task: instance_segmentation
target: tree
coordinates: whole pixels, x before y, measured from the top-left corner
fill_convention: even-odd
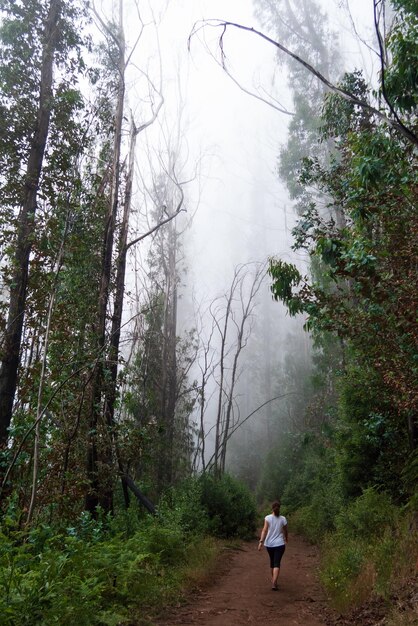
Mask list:
[[[189,416],[195,401],[195,388],[188,380],[188,374],[196,351],[193,331],[183,337],[178,337],[177,307],[183,260],[181,256],[181,241],[183,232],[173,218],[182,210],[184,198],[183,183],[178,181],[176,170],[178,156],[168,149],[168,162],[158,174],[154,175],[149,195],[154,208],[149,213],[159,228],[154,228],[152,243],[148,254],[146,288],[148,301],[145,326],[140,335],[133,367],[129,368],[130,387],[129,396],[130,413],[137,419],[137,427],[153,431],[152,441],[148,441],[148,449],[144,453],[149,461],[147,470],[137,464],[137,475],[147,473],[158,495],[167,487],[176,483],[190,465],[190,431]]]
[[[155,121],[163,103],[160,86],[158,90],[148,78],[152,93],[150,119],[137,126],[132,118],[128,150],[126,179],[123,184],[121,176],[122,170],[123,126],[125,106],[126,72],[129,62],[142,34],[144,25],[140,17],[140,29],[139,34],[127,58],[123,21],[123,2],[119,0],[118,25],[106,25],[97,12],[95,14],[107,38],[109,59],[116,77],[116,98],[114,115],[112,156],[109,166],[110,175],[108,212],[104,229],[101,273],[98,298],[97,325],[95,332],[97,336],[97,351],[101,355],[97,361],[92,381],[91,394],[91,405],[87,467],[91,487],[86,496],[86,509],[94,513],[99,504],[106,512],[113,509],[113,471],[115,438],[114,412],[117,390],[117,378],[119,358],[119,347],[125,287],[126,259],[129,248],[153,232],[159,224],[143,235],[128,241],[129,223],[134,172],[136,140],[137,136]],[[113,295],[113,312],[110,334],[108,338],[108,311],[111,301]],[[125,485],[125,472],[118,458],[117,463]],[[119,237],[115,260],[115,240],[119,229]],[[97,444],[100,438],[103,443],[100,451]],[[113,277],[115,282],[113,294],[111,285]],[[118,217],[121,221],[117,227]]]
[[[31,251],[35,230],[35,221],[42,173],[45,167],[46,149],[53,114],[59,120],[59,104],[67,98],[73,98],[73,107],[77,107],[77,98],[69,82],[54,83],[54,66],[59,66],[65,73],[65,67],[73,62],[71,51],[79,48],[80,42],[73,20],[77,11],[61,0],[52,0],[48,4],[41,2],[26,3],[24,10],[8,1],[4,6],[5,15],[1,33],[2,43],[3,79],[7,92],[3,92],[1,101],[2,117],[5,132],[1,134],[6,142],[3,160],[3,186],[6,192],[4,202],[7,216],[14,222],[12,216],[15,210],[19,211],[16,222],[14,247],[10,255],[12,259],[9,284],[9,304],[4,336],[0,374],[0,445],[6,444],[13,411],[18,375],[23,327],[25,316]],[[42,190],[48,190],[48,178],[42,181]],[[50,161],[53,157],[50,147],[49,152]],[[26,170],[24,176],[19,173],[22,169]],[[67,55],[70,60],[66,64],[65,59]]]
[[[214,451],[210,459],[206,460],[201,450],[202,467],[212,471],[218,477],[225,472],[228,443],[233,433],[238,427],[240,420],[237,414],[237,405],[236,390],[240,375],[240,360],[251,333],[253,316],[257,301],[257,295],[262,286],[265,275],[265,267],[261,264],[247,264],[236,267],[228,292],[211,303],[209,310],[211,321],[211,330],[207,344],[202,347],[206,364],[202,369],[199,441],[203,451],[208,432],[204,432],[203,416],[208,410],[206,405],[212,400],[212,396],[207,397],[206,390],[210,376],[216,385],[216,407],[212,410],[214,414]],[[217,356],[210,356],[213,350]],[[216,338],[220,344],[216,346]]]
[[[314,261],[323,267],[321,282],[315,274],[303,277],[296,268],[278,259],[271,262],[270,271],[273,280],[272,293],[287,304],[291,313],[303,311],[309,315],[308,326],[317,332],[330,331],[344,340],[348,347],[345,375],[340,383],[342,388],[340,412],[347,438],[339,444],[346,493],[358,493],[365,482],[364,467],[369,462],[368,475],[394,492],[395,497],[405,497],[406,487],[399,489],[399,479],[395,491],[391,476],[399,477],[408,466],[408,449],[415,451],[417,440],[416,369],[412,346],[416,343],[417,327],[413,314],[416,307],[416,253],[417,237],[415,169],[416,155],[408,134],[395,132],[370,110],[345,101],[335,93],[326,97],[322,124],[324,136],[333,138],[338,151],[328,167],[324,167],[314,159],[306,159],[301,183],[315,186],[326,193],[332,204],[342,205],[349,221],[343,229],[333,221],[322,219],[314,207],[295,230],[295,247],[307,249]],[[359,90],[362,101],[368,97],[367,85],[360,73],[344,77],[342,89]],[[386,60],[381,76],[397,72],[397,56],[392,54],[392,36],[388,34]],[[412,111],[409,117],[410,129],[416,124]],[[409,30],[409,20],[405,20],[404,29]],[[400,92],[398,102],[406,102]],[[395,20],[395,29],[400,29],[399,21]],[[375,395],[374,390],[379,388],[379,399]],[[381,468],[390,468],[389,475]],[[393,110],[393,118],[400,116]],[[401,83],[408,92],[407,83]],[[355,404],[349,400],[356,396]]]

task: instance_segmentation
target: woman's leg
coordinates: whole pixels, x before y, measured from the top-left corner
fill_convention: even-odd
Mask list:
[[[278,579],[280,572],[280,568],[278,567],[274,567],[272,571],[272,586],[273,588],[277,588]]]
[[[267,547],[267,551],[269,556],[270,562],[270,563],[272,586],[273,588],[274,564],[275,566],[274,560],[274,556],[275,552],[274,548],[271,548]]]
[[[277,589],[278,578],[280,573],[280,566],[282,557],[285,550],[285,546],[282,546],[275,548],[273,567],[272,578],[272,588]]]

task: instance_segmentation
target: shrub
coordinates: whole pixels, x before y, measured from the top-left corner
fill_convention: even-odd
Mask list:
[[[392,526],[396,519],[396,508],[392,503],[389,497],[384,493],[380,493],[372,488],[365,489],[362,495],[347,506],[337,515],[336,522],[337,532],[346,537],[357,538],[369,542],[376,538],[382,537],[386,528]]]
[[[367,601],[373,593],[387,599],[397,593],[402,586],[399,581],[412,581],[415,574],[414,568],[418,554],[417,530],[414,526],[414,512],[406,508],[404,512],[392,504],[388,495],[369,488],[364,491],[362,495],[341,511],[336,520],[336,531],[332,534],[328,535],[322,546],[321,578],[330,596],[331,601],[336,608],[342,611]]]
[[[312,543],[317,543],[321,541],[324,534],[324,530],[327,526],[326,512],[323,508],[312,505],[300,508],[290,516],[290,523],[293,531],[301,534]]]
[[[189,478],[177,486],[166,491],[161,499],[158,508],[158,518],[166,525],[173,525],[181,529],[185,534],[205,534],[208,530],[208,520],[202,507],[202,481],[197,478]]]
[[[117,626],[134,621],[146,609],[151,611],[178,598],[185,583],[201,578],[212,562],[218,549],[216,541],[201,534],[208,527],[210,510],[210,527],[214,534],[224,537],[244,537],[253,533],[255,518],[255,505],[249,493],[241,484],[226,476],[217,481],[210,477],[191,480],[168,492],[159,506],[158,516],[137,518],[135,510],[118,514],[113,520],[101,515],[96,521],[84,512],[73,525],[65,530],[42,524],[28,533],[17,531],[16,515],[5,516],[0,531],[0,622],[2,626],[32,626],[36,625],[87,626]]]
[[[177,565],[181,563],[185,560],[186,552],[186,544],[184,535],[179,527],[165,526],[157,522],[148,527],[146,534],[143,535],[143,543],[146,551],[159,556],[160,563],[163,565]]]
[[[229,538],[236,537],[248,539],[253,537],[256,527],[256,521],[257,513],[255,501],[253,497],[244,485],[225,473],[220,479],[209,474],[205,474],[200,477],[201,489],[201,505],[203,510],[209,518],[208,528],[210,533],[219,538]]]

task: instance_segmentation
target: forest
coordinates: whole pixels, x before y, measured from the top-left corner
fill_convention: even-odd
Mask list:
[[[291,529],[320,547],[320,581],[334,610],[344,615],[378,601],[384,609],[381,626],[411,626],[417,623],[418,503],[418,162],[418,8],[415,0],[371,0],[371,41],[364,42],[350,10],[352,32],[373,58],[373,65],[347,70],[346,57],[324,3],[319,0],[252,0],[252,24],[213,15],[190,23],[183,45],[190,57],[199,46],[235,89],[242,110],[255,100],[240,83],[228,55],[237,34],[245,41],[260,41],[272,52],[274,69],[286,76],[283,101],[263,92],[257,115],[269,107],[286,125],[286,139],[275,143],[274,177],[280,181],[292,215],[288,249],[277,237],[275,252],[265,251],[251,236],[241,244],[259,252],[241,256],[231,269],[220,252],[219,289],[204,301],[194,297],[193,277],[206,289],[204,271],[192,273],[191,230],[203,205],[205,157],[194,156],[185,115],[187,92],[175,79],[165,84],[159,26],[164,10],[178,2],[55,0],[0,0],[0,626],[151,625],[160,608],[173,605],[216,564],[223,549],[254,538],[269,504],[279,498]],[[249,233],[263,213],[260,198],[254,197]],[[231,232],[231,256],[239,248]],[[273,209],[288,218],[280,202]],[[357,613],[350,623],[362,626]]]

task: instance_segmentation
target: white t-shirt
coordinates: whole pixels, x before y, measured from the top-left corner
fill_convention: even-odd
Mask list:
[[[285,544],[285,538],[283,528],[287,525],[287,521],[285,517],[281,515],[276,517],[274,514],[270,514],[265,517],[265,520],[268,524],[268,530],[267,535],[264,542],[264,546],[272,548],[280,546]]]

